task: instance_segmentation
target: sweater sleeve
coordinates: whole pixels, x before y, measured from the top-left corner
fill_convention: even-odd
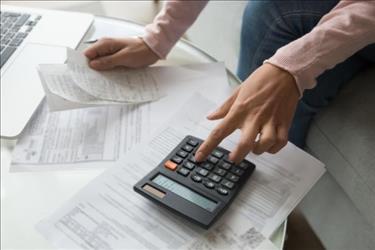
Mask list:
[[[166,57],[166,56],[175,44],[185,32],[194,22],[200,13],[207,4],[208,0],[198,1],[185,1],[181,0],[179,1],[170,1],[166,2],[159,14],[155,18],[153,22],[145,27],[145,34],[143,38],[146,44],[162,59]]]
[[[375,1],[368,1],[359,0],[355,1],[341,1],[328,13],[324,16],[313,30],[302,37],[280,48],[272,57],[264,62],[269,63],[279,67],[291,73],[295,78],[301,97],[304,90],[315,87],[316,83],[316,78],[326,70],[333,68],[335,65],[343,61],[364,47],[375,42]]]

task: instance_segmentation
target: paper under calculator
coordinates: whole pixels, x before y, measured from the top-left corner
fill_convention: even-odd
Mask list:
[[[164,206],[174,212],[207,229],[216,221],[232,201],[236,195],[255,169],[255,165],[244,159],[241,163],[236,165],[228,159],[229,151],[223,148],[218,147],[209,155],[205,161],[199,163],[195,161],[194,155],[199,146],[204,141],[192,136],[186,136],[178,146],[154,169],[134,186],[134,190],[147,198],[156,202]]]

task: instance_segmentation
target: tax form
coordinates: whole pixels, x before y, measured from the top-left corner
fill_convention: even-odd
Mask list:
[[[267,239],[289,214],[325,171],[324,165],[311,156],[289,143],[285,148],[275,155],[266,154],[256,157],[250,154],[246,158],[257,165],[256,170],[224,215],[210,230],[206,231],[146,199],[133,191],[133,185],[150,171],[188,134],[206,139],[211,127],[216,124],[206,121],[205,116],[209,111],[216,107],[215,103],[196,93],[162,126],[152,136],[123,157],[117,164],[92,181],[69,201],[54,213],[40,222],[37,227],[44,237],[59,248],[110,249],[273,249]],[[220,145],[230,150],[236,145],[238,134],[233,134]]]
[[[158,81],[164,83],[160,86],[167,95],[157,101],[139,104],[114,105],[108,106],[66,110],[55,112],[50,112],[50,106],[44,101],[32,118],[21,135],[13,152],[10,171],[31,171],[54,170],[85,168],[107,168],[119,160],[121,156],[133,148],[136,144],[149,137],[152,131],[166,121],[195,90],[210,96],[219,102],[225,99],[231,92],[228,82],[225,68],[223,63],[212,63],[208,64],[199,64],[176,67],[163,67],[156,76]],[[78,59],[73,57],[74,61],[87,60],[80,57]]]
[[[12,156],[12,164],[10,168],[11,172],[24,171],[59,170],[64,169],[91,168],[101,168],[110,166],[119,159],[120,155],[124,154],[131,149],[143,139],[150,135],[151,123],[150,119],[152,110],[151,105],[147,103],[113,107],[102,107],[81,109],[58,112],[49,112],[45,100],[40,105],[35,113],[20,136]]]

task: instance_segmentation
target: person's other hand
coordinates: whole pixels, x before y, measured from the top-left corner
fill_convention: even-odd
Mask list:
[[[199,148],[195,156],[197,161],[203,161],[219,143],[236,129],[241,129],[241,138],[235,150],[230,153],[229,159],[237,163],[239,162],[251,151],[256,154],[260,154],[264,152],[275,153],[285,146],[288,140],[288,133],[299,98],[299,93],[294,78],[290,73],[270,64],[264,64],[251,74],[217,110],[210,114],[207,118],[211,120],[223,119],[210,134],[203,144]],[[256,140],[258,134],[260,134],[259,140]]]
[[[148,46],[143,40],[142,38],[136,37],[129,38],[124,38],[120,39],[116,38],[102,38],[85,50],[84,54],[89,60],[89,66],[96,70],[105,70],[112,69],[118,66],[123,66],[131,68],[138,68],[147,66],[152,64],[159,60],[159,58]]]

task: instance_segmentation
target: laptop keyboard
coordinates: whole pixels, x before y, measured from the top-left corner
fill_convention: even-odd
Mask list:
[[[22,13],[8,12],[0,11],[1,23],[1,41],[0,54],[1,68],[21,44],[28,35],[32,30],[41,18],[41,16],[37,15],[33,15]]]

